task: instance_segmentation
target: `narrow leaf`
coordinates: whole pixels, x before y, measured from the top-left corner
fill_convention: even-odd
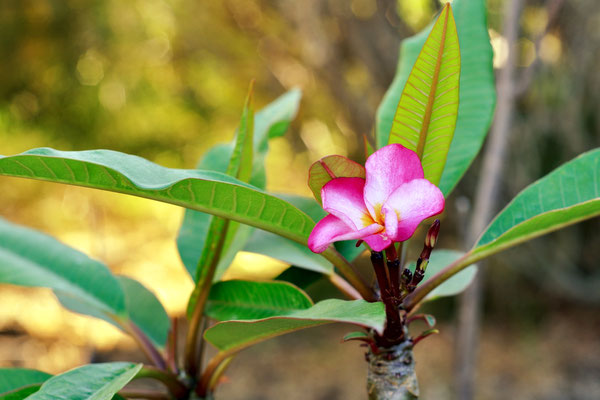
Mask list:
[[[188,315],[189,317],[200,300],[201,304],[199,312],[203,312],[204,302],[211,286],[220,260],[235,237],[238,223],[218,217],[213,217],[208,230],[208,235],[204,243],[203,249],[197,264],[195,276],[197,281],[194,290],[189,299],[188,306]],[[235,144],[226,173],[244,182],[248,181],[252,172],[254,116],[251,104],[253,87],[252,83],[244,106]]]
[[[254,140],[254,153],[252,171],[250,183],[263,190],[266,186],[264,161],[268,151],[268,139],[283,135],[289,124],[296,114],[298,109],[301,93],[297,90],[291,90],[255,114],[253,136]],[[185,213],[177,240],[177,245],[181,259],[192,277],[196,282],[196,268],[206,241],[210,224],[213,218],[211,215],[188,209]],[[229,266],[235,255],[244,245],[252,230],[248,227],[241,226],[236,229],[235,234],[229,233],[224,246],[226,252],[221,255],[215,277],[218,280],[222,274]],[[225,173],[234,148],[235,142],[227,144],[220,144],[212,148],[205,154],[198,167],[200,169],[212,170]]]
[[[585,153],[558,168],[526,188],[515,197],[499,214],[490,224],[480,238],[472,251],[473,254],[493,254],[512,246],[583,220],[595,217],[600,215],[600,148]]]
[[[383,303],[379,302],[370,303],[363,300],[347,301],[329,299],[318,303],[308,309],[294,312],[285,316],[249,321],[237,321],[221,322],[208,329],[204,334],[205,338],[221,352],[227,354],[232,354],[257,343],[284,334],[307,328],[334,322],[340,322],[353,324],[371,328],[381,333],[384,327],[385,315]]]
[[[211,288],[206,309],[206,315],[219,321],[228,320],[241,320],[258,319],[287,314],[299,310],[310,308],[312,303],[305,293],[289,283],[281,282],[258,282],[234,280],[215,283]]]
[[[42,383],[51,377],[52,375],[37,370],[20,368],[0,368],[0,394],[5,395],[7,391],[8,393],[23,387]]]
[[[309,170],[308,184],[316,200],[322,205],[321,190],[323,186],[334,178],[343,177],[356,177],[365,178],[365,170],[363,166],[345,157],[338,155],[331,155],[323,158],[312,164]]]
[[[457,31],[451,7],[448,3],[442,11],[422,49],[407,80],[396,111],[388,143],[399,143],[416,152],[422,162],[425,178],[435,184],[439,183],[455,128],[458,110],[460,66],[460,54]]]
[[[276,197],[267,194],[258,189],[226,175],[211,171],[187,170],[165,168],[139,157],[107,150],[99,150],[76,152],[64,152],[46,148],[42,148],[29,151],[16,156],[0,157],[0,174],[76,185],[134,195],[185,207],[227,218],[273,232],[304,244],[314,225],[313,221],[305,214],[290,204]]]
[[[493,114],[495,99],[494,75],[492,64],[493,53],[489,38],[486,19],[486,6],[484,0],[453,0],[452,8],[456,23],[460,45],[461,63],[459,106],[455,132],[446,161],[439,187],[446,196],[451,192],[479,151],[487,133]],[[401,46],[397,73],[393,81],[377,111],[376,136],[378,147],[384,146],[388,141],[396,109],[409,75],[421,51],[431,29],[432,25],[418,34],[403,41]]]
[[[54,400],[59,399],[80,400],[109,400],[130,381],[134,378],[138,371],[142,368],[142,364],[137,364],[122,362],[115,362],[111,363],[93,364],[83,366],[53,377],[47,380],[38,391],[27,398],[31,400]]]

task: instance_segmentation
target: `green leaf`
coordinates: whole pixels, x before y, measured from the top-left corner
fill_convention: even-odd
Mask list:
[[[145,288],[142,284],[135,280],[124,276],[115,276],[125,296],[126,308],[126,314],[119,316],[115,316],[84,304],[72,297],[59,292],[55,292],[56,296],[63,306],[74,312],[92,316],[106,321],[127,332],[127,327],[123,325],[131,321],[159,348],[163,348],[166,344],[170,323],[169,317],[161,304],[152,292]]]
[[[156,296],[139,282],[128,277],[122,276],[116,276],[126,296],[126,305],[129,317],[133,323],[141,329],[157,347],[164,348],[167,342],[168,334],[170,327],[170,320],[168,315],[164,308]]]
[[[109,400],[130,381],[134,378],[138,371],[142,368],[142,364],[137,364],[122,362],[115,362],[111,363],[93,364],[83,366],[53,377],[47,380],[41,387],[39,391],[27,398],[31,400],[54,400],[59,399],[80,400]]]
[[[471,265],[453,276],[434,289],[425,297],[424,301],[428,301],[443,297],[453,296],[458,294],[465,290],[472,281],[477,271],[477,265]],[[432,252],[425,274],[422,284],[445,267],[466,254],[459,251],[439,249]],[[414,270],[415,263],[413,262],[408,266]],[[432,322],[435,324],[435,320]]]
[[[460,52],[457,32],[451,6],[446,4],[424,44],[404,87],[393,121],[388,144],[398,143],[416,152],[422,162],[425,178],[437,185],[441,177],[456,124],[459,96]]]
[[[495,89],[492,62],[493,54],[487,29],[485,0],[453,0],[452,7],[458,31],[461,57],[461,70],[458,117],[455,131],[439,186],[446,197],[452,190],[465,172],[480,149],[492,119],[495,102]],[[389,135],[397,106],[411,70],[432,27],[430,26],[418,34],[402,42],[397,73],[393,81],[377,111],[376,137],[379,148],[388,142]]]
[[[274,234],[259,230],[255,230],[243,249],[244,251],[262,254],[305,269],[325,274],[330,274],[334,271],[332,264],[321,256],[310,251],[307,246],[302,245]]]
[[[329,155],[313,163],[309,169],[309,173],[308,184],[315,198],[322,205],[321,190],[323,186],[334,178],[343,177],[356,177],[365,178],[365,168],[361,165],[343,156],[337,155]]]
[[[600,148],[585,153],[563,165],[526,188],[515,197],[498,215],[487,228],[478,241],[472,251],[473,254],[491,254],[574,223],[600,215]]]
[[[61,303],[72,311],[102,319],[122,329],[121,323],[129,318],[160,347],[164,346],[170,322],[163,308],[154,295],[137,282],[129,278],[113,276],[107,266],[64,244],[51,237],[30,229],[10,223],[0,217],[0,282],[26,286],[51,288]]]
[[[206,309],[206,315],[219,321],[228,320],[241,320],[258,319],[287,314],[294,311],[310,308],[313,304],[306,294],[293,285],[283,282],[258,282],[234,280],[215,283],[211,288]]]
[[[165,168],[139,157],[107,150],[99,150],[76,152],[64,152],[46,148],[42,148],[29,151],[19,155],[7,157],[0,157],[0,174],[64,183],[134,195],[185,207],[227,218],[273,232],[304,244],[314,225],[313,221],[305,214],[289,203],[224,174],[211,171],[187,170]]]
[[[218,323],[205,332],[204,337],[220,351],[225,354],[232,354],[257,343],[284,334],[307,328],[334,322],[340,322],[353,324],[371,328],[381,333],[384,327],[385,315],[383,303],[379,302],[370,303],[363,300],[347,301],[329,299],[318,303],[308,309],[294,312],[285,316],[249,321],[231,321]]]
[[[0,394],[6,395],[6,392],[11,392],[17,389],[23,389],[23,387],[42,383],[53,376],[38,370],[19,368],[0,368]]]
[[[90,309],[108,315],[126,316],[125,297],[118,281],[103,264],[70,247],[63,244],[51,237],[36,231],[10,223],[0,217],[0,282],[24,286],[52,288],[57,295],[71,299],[81,305],[82,309]]]
[[[297,112],[301,95],[300,90],[292,90],[271,103],[256,114],[254,120],[254,152],[252,172],[250,183],[259,188],[264,189],[266,184],[264,163],[268,150],[268,139],[283,135],[289,124]],[[181,259],[192,278],[196,281],[196,268],[206,241],[210,224],[213,217],[207,214],[187,209],[177,239],[177,245]],[[251,228],[242,226],[237,228],[235,235],[230,234],[224,247],[226,251],[222,254],[218,264],[215,279],[218,280],[222,274],[229,266],[238,251],[242,249],[252,230]],[[234,142],[227,144],[219,144],[208,151],[204,156],[198,168],[226,173],[233,152]]]

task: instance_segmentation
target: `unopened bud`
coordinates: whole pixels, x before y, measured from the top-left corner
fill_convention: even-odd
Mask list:
[[[432,248],[435,246],[438,236],[440,228],[440,222],[437,218],[429,229],[426,236],[425,242],[425,246],[428,247]]]

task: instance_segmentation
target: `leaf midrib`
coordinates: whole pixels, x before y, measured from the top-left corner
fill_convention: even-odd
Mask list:
[[[420,160],[422,158],[425,146],[434,104],[441,67],[443,53],[445,48],[445,44],[447,29],[449,15],[450,11],[448,3],[445,7],[445,12],[444,25],[442,31],[442,35],[435,68],[430,91],[424,117],[423,122],[419,136],[419,141],[417,147],[417,154]]]

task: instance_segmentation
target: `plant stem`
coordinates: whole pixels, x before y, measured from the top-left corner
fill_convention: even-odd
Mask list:
[[[200,327],[206,303],[215,273],[226,238],[226,234],[229,220],[222,220],[223,226],[222,233],[212,253],[212,256],[206,267],[197,269],[202,272],[194,290],[196,297],[196,303],[190,319],[188,329],[185,346],[185,369],[191,377],[196,377],[198,370],[198,356],[197,352],[198,346],[198,341],[202,339],[199,335],[200,331]],[[199,264],[205,262],[204,257],[200,257]]]
[[[168,400],[172,397],[164,393],[161,393],[148,390],[143,390],[122,390],[117,393],[126,398],[152,399],[163,400]]]
[[[210,394],[210,384],[212,380],[213,375],[220,370],[219,366],[229,358],[232,357],[233,353],[227,352],[219,352],[210,360],[208,364],[204,370],[198,383],[196,387],[196,393],[202,398],[204,398]]]
[[[127,333],[131,335],[148,359],[157,367],[162,370],[166,369],[166,363],[160,352],[144,332],[141,331],[132,321],[123,319],[119,317],[114,317]]]
[[[169,332],[167,347],[167,365],[174,374],[179,374],[178,357],[178,349],[177,342],[178,336],[178,322],[176,316],[171,319],[171,328]]]
[[[178,399],[182,399],[186,398],[189,392],[188,388],[181,382],[172,374],[168,372],[161,370],[151,366],[144,366],[137,374],[134,379],[148,378],[153,379],[159,381],[165,385],[169,391],[174,397]]]
[[[419,394],[418,384],[415,369],[415,363],[412,350],[413,346],[412,341],[407,338],[403,342],[376,354],[371,351],[367,354],[368,363],[367,390],[369,400],[413,400],[418,398]]]
[[[376,300],[373,290],[366,283],[354,268],[353,265],[331,246],[321,254],[336,267],[345,278],[361,295],[365,300],[372,301]]]

